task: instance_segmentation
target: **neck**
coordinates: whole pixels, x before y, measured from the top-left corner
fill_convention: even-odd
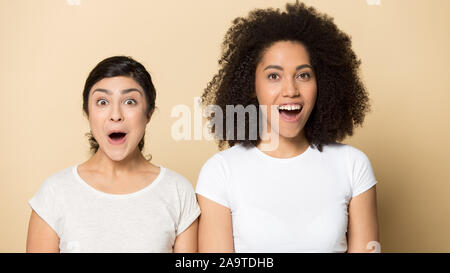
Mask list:
[[[296,137],[290,138],[284,137],[280,135],[276,136],[279,138],[277,147],[273,150],[269,151],[262,151],[270,156],[278,158],[289,158],[294,157],[301,154],[307,150],[309,143],[304,135],[303,129]],[[261,145],[270,143],[270,139],[259,142],[257,148],[261,149]]]
[[[97,151],[86,163],[94,169],[96,169],[100,172],[105,173],[112,176],[121,176],[139,169],[149,164],[150,164],[145,158],[140,151],[136,148],[134,152],[127,157],[120,161],[115,161],[108,157],[100,148]]]

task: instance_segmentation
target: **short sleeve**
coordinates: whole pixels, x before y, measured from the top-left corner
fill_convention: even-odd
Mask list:
[[[180,234],[190,226],[201,213],[199,205],[198,205],[194,190],[191,183],[186,179],[183,178],[178,187],[180,202],[181,206],[179,223],[178,224],[176,235],[178,236]]]
[[[228,208],[230,208],[229,194],[227,188],[227,175],[225,163],[223,158],[218,154],[216,154],[207,161],[203,166],[200,172],[196,187],[196,192],[201,195],[207,198]]]
[[[350,146],[348,157],[349,158],[350,170],[351,183],[352,191],[352,197],[355,197],[368,190],[377,183],[369,158],[361,151],[355,148]]]
[[[55,190],[54,183],[51,179],[46,179],[41,186],[37,192],[28,202],[30,206],[50,227],[59,235],[57,222],[60,218],[60,209],[57,200],[57,194]]]

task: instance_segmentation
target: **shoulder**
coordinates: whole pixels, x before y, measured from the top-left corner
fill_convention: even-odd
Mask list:
[[[371,168],[371,164],[369,159],[367,155],[361,150],[353,146],[347,144],[338,143],[334,144],[325,145],[320,157],[325,160],[331,164],[336,164],[336,165],[347,169],[350,173],[354,173],[365,169]],[[316,153],[319,154],[319,152]]]
[[[66,187],[73,181],[75,177],[74,174],[74,170],[75,166],[71,166],[56,172],[52,174],[46,178],[45,179],[42,184],[42,187],[45,188],[49,189],[53,191],[58,191],[65,188]]]
[[[73,166],[59,171],[51,175],[44,179],[37,191],[29,201],[29,203],[34,210],[42,217],[45,215],[45,217],[52,217],[59,214],[61,212],[61,208],[65,203],[67,201],[65,192],[73,193],[73,188],[71,187],[74,183]],[[51,213],[53,216],[46,215]]]
[[[361,150],[357,148],[350,145],[344,144],[344,147],[347,155],[350,162],[364,162],[369,160],[366,154]]]
[[[205,187],[211,187],[216,186],[220,187],[229,182],[231,171],[237,166],[241,166],[247,162],[252,161],[248,159],[248,148],[246,148],[241,145],[236,145],[232,147],[222,151],[218,152],[206,160],[201,169],[198,178],[196,188],[197,190],[201,189]]]
[[[192,184],[187,178],[180,174],[168,168],[163,167],[161,171],[164,171],[164,175],[163,179],[166,179],[165,183],[175,188],[184,192],[187,191],[193,191],[193,187]]]
[[[222,151],[218,152],[212,156],[207,160],[203,166],[203,168],[227,168],[227,166],[237,162],[243,161],[247,161],[248,157],[252,155],[251,151],[255,147],[245,147],[239,144],[232,147]]]
[[[361,150],[357,148],[350,145],[345,144],[341,147],[345,151],[346,157],[347,167],[351,178],[354,184],[361,179],[368,180],[375,180],[374,176],[373,171],[370,160],[366,154]]]
[[[351,161],[363,159],[367,157],[365,153],[359,149],[353,146],[346,144],[340,143],[336,143],[334,144],[329,144],[324,146],[323,151],[326,154],[342,157],[346,157]]]

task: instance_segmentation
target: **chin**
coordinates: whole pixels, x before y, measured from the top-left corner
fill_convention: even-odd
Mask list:
[[[105,151],[105,153],[111,160],[116,161],[121,161],[125,159],[129,154],[127,151]]]
[[[298,137],[301,132],[302,128],[280,128],[279,132],[279,136],[285,138],[290,139]]]
[[[290,132],[288,133],[280,133],[279,136],[284,138],[287,139],[294,139],[298,137],[299,133],[300,132]]]

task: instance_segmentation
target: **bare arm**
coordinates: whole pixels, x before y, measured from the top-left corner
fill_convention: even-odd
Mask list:
[[[197,245],[198,223],[198,217],[189,227],[176,237],[173,250],[174,253],[188,253],[197,252],[198,248]]]
[[[202,212],[200,216],[198,242],[199,252],[217,252],[221,253],[228,252],[234,252],[234,248],[232,224],[232,219],[230,209],[213,201],[198,194],[197,195],[197,199]]]
[[[59,238],[55,231],[50,227],[33,209],[32,211],[29,223],[27,243],[26,250],[28,252],[54,252],[59,253]]]
[[[380,252],[377,214],[376,191],[376,186],[373,187],[361,194],[351,199],[349,206],[349,215],[347,236],[348,246],[347,252],[373,252],[376,247],[376,252]],[[375,241],[372,243],[368,246],[370,241]]]

